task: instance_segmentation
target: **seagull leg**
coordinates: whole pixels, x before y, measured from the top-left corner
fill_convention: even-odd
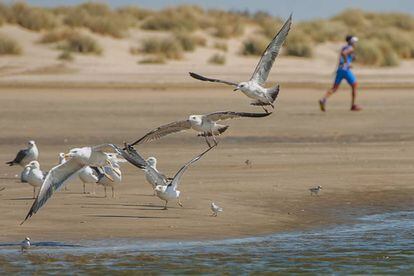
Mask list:
[[[33,187],[33,199],[35,199],[35,193],[36,189],[37,188]]]
[[[167,210],[167,206],[168,202],[167,200],[165,203],[164,209],[163,207],[163,210]]]
[[[183,205],[180,201],[180,199],[178,199],[178,202],[177,202],[180,207],[183,207]]]
[[[267,109],[262,105],[261,104],[262,109],[267,113],[269,113]]]
[[[107,191],[106,186],[104,186],[105,198],[107,198]]]
[[[110,187],[112,188],[112,198],[115,198],[114,187]]]
[[[204,134],[205,140],[208,146],[211,148],[211,145],[207,137],[207,133],[205,132]]]
[[[83,183],[83,194],[86,194],[86,185],[87,184]]]
[[[212,137],[215,144],[216,147],[218,144],[218,143],[214,134],[212,132]]]

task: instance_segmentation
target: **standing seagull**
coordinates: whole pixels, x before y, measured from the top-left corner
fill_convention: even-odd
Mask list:
[[[238,83],[205,77],[192,72],[189,73],[191,77],[202,81],[217,82],[227,84],[235,87],[234,91],[240,90],[248,97],[254,100],[250,105],[261,106],[267,113],[268,111],[264,106],[270,105],[274,110],[274,103],[279,92],[279,85],[269,88],[263,87],[267,79],[274,62],[279,53],[280,49],[288,34],[292,23],[292,14],[288,19],[267,47],[260,59],[250,80],[246,82],[242,82]]]
[[[99,170],[97,171],[99,174],[98,178],[99,178],[96,184],[104,186],[105,196],[106,198],[107,196],[107,187],[111,187],[112,193],[112,198],[116,197],[115,196],[114,187],[119,183],[122,181],[122,173],[120,169],[120,163],[125,162],[126,162],[126,160],[122,158],[118,158],[116,154],[107,153],[108,157],[108,159],[111,163],[111,165],[107,165],[103,167],[105,174],[101,173],[99,173]],[[109,175],[112,179],[114,180],[112,180],[107,177]],[[92,167],[95,168],[97,167]]]
[[[180,193],[177,188],[182,176],[189,166],[193,163],[199,160],[202,156],[216,146],[210,147],[206,150],[182,166],[172,179],[167,179],[162,175],[155,170],[141,157],[131,145],[128,145],[125,147],[127,152],[124,152],[123,157],[132,164],[141,169],[150,171],[154,176],[154,178],[158,178],[160,184],[155,187],[155,190],[159,198],[165,201],[164,210],[167,210],[167,205],[169,201],[173,200],[177,200],[178,205],[182,207],[182,204],[179,199]]]
[[[180,132],[185,130],[192,129],[198,132],[198,136],[202,136],[205,137],[206,142],[211,148],[211,144],[208,137],[212,137],[215,145],[217,145],[217,141],[215,137],[221,134],[226,131],[229,126],[216,123],[219,121],[243,117],[249,117],[256,118],[269,116],[272,113],[253,113],[239,112],[226,111],[222,112],[216,112],[204,115],[190,115],[187,120],[177,121],[159,127],[151,131],[130,145],[132,146],[161,138],[172,133]]]
[[[32,161],[26,166],[30,168],[29,169],[26,179],[28,184],[30,184],[33,188],[33,198],[35,198],[36,194],[36,189],[37,187],[41,187],[45,178],[45,173],[41,171],[39,162],[37,161]]]
[[[30,140],[28,143],[28,147],[27,149],[23,149],[18,152],[14,160],[5,163],[11,166],[17,164],[23,167],[25,166],[32,161],[36,161],[38,158],[39,154],[38,149],[34,141]]]
[[[161,185],[166,185],[167,181],[172,179],[167,178],[164,174],[160,173],[156,168],[157,160],[155,157],[148,157],[146,161],[150,168],[152,169],[144,169],[147,182],[151,185],[154,191],[154,195],[156,195],[155,188],[156,186]],[[153,173],[155,172],[156,174]]]
[[[83,184],[83,194],[86,194],[86,185],[87,183],[91,183],[93,186],[93,190],[92,194],[95,194],[95,184],[98,182],[100,173],[97,167],[93,167],[87,166],[83,168],[78,172],[78,176],[81,181]]]
[[[34,202],[22,224],[35,213],[45,204],[55,191],[61,188],[71,177],[73,175],[86,166],[93,166],[102,167],[108,164],[111,164],[108,159],[108,155],[103,152],[105,149],[118,150],[117,146],[110,144],[98,145],[100,146],[77,148],[71,149],[68,154],[65,154],[65,158],[68,158],[66,162],[58,165],[52,168],[47,175]],[[113,180],[112,177],[108,176],[109,179]]]

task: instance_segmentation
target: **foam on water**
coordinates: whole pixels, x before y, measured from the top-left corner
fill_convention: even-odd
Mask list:
[[[168,273],[200,272],[209,273],[244,273],[270,271],[278,272],[355,273],[414,273],[414,211],[408,211],[366,216],[361,218],[358,223],[309,231],[281,233],[267,236],[213,241],[156,241],[121,239],[90,241],[81,241],[71,244],[55,242],[36,242],[29,253],[21,254],[18,250],[19,243],[0,244],[0,272],[31,271],[57,272],[67,268],[72,272],[86,272],[95,271],[106,272],[137,269],[143,272],[158,271]]]

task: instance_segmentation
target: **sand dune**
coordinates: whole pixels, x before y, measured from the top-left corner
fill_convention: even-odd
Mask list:
[[[63,62],[56,59],[60,52],[52,45],[37,43],[43,34],[30,31],[14,25],[5,25],[0,28],[0,33],[4,33],[18,41],[23,47],[23,54],[19,56],[4,56],[0,58],[0,86],[32,85],[43,86],[101,86],[105,85],[122,86],[144,86],[155,85],[164,86],[170,84],[188,86],[198,86],[203,85],[186,76],[188,71],[196,71],[213,76],[219,76],[237,80],[245,80],[249,78],[259,58],[239,56],[239,52],[242,40],[255,32],[255,28],[248,28],[242,38],[226,40],[230,50],[226,54],[227,62],[225,66],[212,65],[207,62],[210,56],[219,51],[211,47],[216,39],[200,31],[197,34],[207,37],[207,46],[197,48],[195,52],[185,54],[184,59],[179,61],[170,61],[163,65],[144,65],[137,62],[144,57],[130,54],[129,49],[147,37],[167,35],[165,33],[137,30],[130,30],[129,36],[123,39],[119,39],[93,34],[86,30],[81,31],[95,38],[103,48],[104,52],[102,56],[86,55],[76,55],[74,62]],[[316,46],[315,57],[311,59],[296,58],[283,56],[279,58],[271,73],[270,80],[284,84],[301,84],[328,85],[331,81],[337,60],[337,52],[341,44],[335,43],[326,43]],[[359,76],[361,85],[370,86],[414,86],[414,61],[403,61],[399,67],[385,68],[374,68],[355,66],[355,72]]]

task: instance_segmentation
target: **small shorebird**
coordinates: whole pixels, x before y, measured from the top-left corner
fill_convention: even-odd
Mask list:
[[[208,78],[192,72],[189,73],[192,78],[203,81],[216,82],[226,84],[235,87],[234,91],[240,90],[242,92],[249,98],[253,99],[251,105],[260,106],[267,112],[266,106],[270,105],[274,110],[274,103],[279,92],[279,85],[269,88],[263,87],[267,79],[274,62],[279,53],[280,49],[288,34],[292,23],[292,15],[291,15],[267,47],[262,55],[260,60],[256,67],[254,72],[249,81],[239,83],[212,78]]]
[[[28,142],[28,147],[27,149],[23,149],[18,152],[14,160],[5,163],[11,166],[17,164],[23,167],[24,167],[32,161],[36,161],[38,158],[39,154],[38,149],[35,143],[36,142],[32,140]]]
[[[132,146],[158,139],[170,134],[187,130],[192,129],[198,132],[198,136],[205,137],[206,142],[210,148],[211,144],[208,137],[212,137],[215,145],[217,145],[217,141],[215,137],[221,134],[227,130],[229,126],[216,123],[219,121],[236,118],[247,117],[256,118],[269,116],[272,113],[253,113],[239,112],[225,111],[223,112],[218,112],[202,115],[190,115],[187,120],[177,121],[159,127],[151,131],[130,145]]]
[[[218,213],[223,211],[224,210],[213,202],[211,204],[211,208],[212,212],[213,212],[211,216],[216,217],[217,217]]]
[[[31,245],[30,238],[28,237],[26,237],[25,240],[24,239],[21,243],[21,252],[27,251],[30,247]]]
[[[246,166],[251,167],[252,167],[252,162],[248,159],[246,159],[245,162]]]
[[[182,176],[189,166],[200,159],[202,156],[215,147],[215,146],[210,147],[206,150],[197,156],[192,159],[180,168],[173,178],[166,178],[157,171],[152,168],[138,153],[131,145],[125,145],[126,151],[123,151],[122,156],[129,162],[135,166],[143,170],[147,170],[157,182],[155,183],[163,183],[157,185],[154,189],[157,195],[160,199],[165,201],[164,210],[167,210],[167,206],[168,202],[173,200],[177,200],[178,205],[182,207],[182,203],[180,201],[180,191],[177,190],[179,184]]]
[[[317,187],[311,188],[309,190],[311,195],[318,195],[320,190],[322,189],[322,186],[318,185]]]

